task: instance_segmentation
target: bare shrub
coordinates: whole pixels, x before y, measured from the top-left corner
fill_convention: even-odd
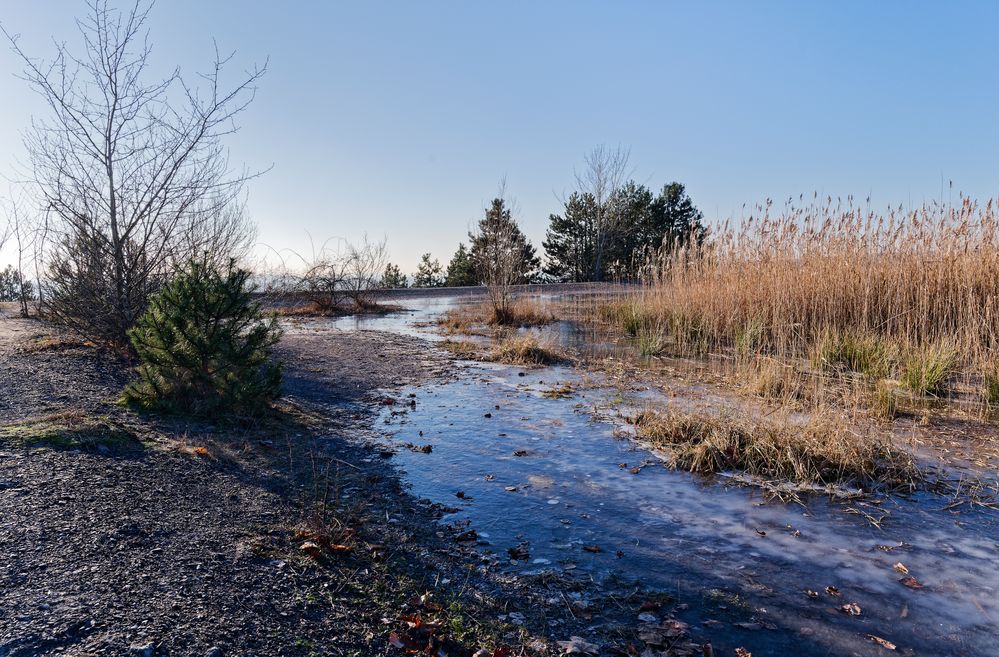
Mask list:
[[[160,80],[150,76],[150,45],[145,27],[152,4],[140,0],[123,12],[116,11],[104,0],[92,0],[87,17],[78,21],[84,48],[77,54],[58,41],[53,59],[45,63],[22,51],[15,36],[3,31],[24,65],[23,77],[49,107],[48,117],[34,122],[25,139],[32,171],[32,189],[51,216],[48,226],[45,309],[56,319],[92,338],[127,345],[127,330],[144,310],[149,295],[159,287],[177,264],[205,253],[222,260],[238,254],[247,241],[246,222],[238,208],[241,189],[252,174],[231,169],[222,140],[237,130],[235,119],[252,101],[264,68],[255,68],[231,85],[223,83],[223,72],[231,57],[218,54],[195,87],[176,70]]]
[[[344,240],[327,241],[318,250],[314,249],[311,256],[306,257],[294,253],[294,258],[302,263],[301,274],[291,276],[294,291],[305,296],[321,314],[329,314],[351,307],[359,309],[371,306],[373,293],[380,288],[382,276],[387,263],[386,240],[374,242],[365,236],[359,244],[352,244]]]

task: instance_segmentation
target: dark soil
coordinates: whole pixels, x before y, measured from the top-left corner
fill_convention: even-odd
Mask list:
[[[128,363],[112,354],[63,337],[40,322],[0,317],[0,657],[39,655],[402,655],[389,641],[394,630],[402,643],[431,638],[447,655],[458,656],[503,644],[524,655],[562,652],[552,640],[599,633],[622,644],[630,638],[640,599],[633,588],[598,596],[581,583],[548,578],[514,579],[492,572],[470,543],[454,540],[465,528],[438,525],[441,510],[408,495],[372,438],[371,423],[380,405],[417,403],[393,396],[401,386],[453,373],[448,355],[420,340],[386,333],[290,330],[278,348],[286,364],[286,397],[272,418],[246,426],[196,424],[138,416],[115,402],[128,375]],[[98,419],[96,433],[111,427],[132,439],[78,443],[52,440]],[[442,625],[434,632],[411,629],[416,616]]]

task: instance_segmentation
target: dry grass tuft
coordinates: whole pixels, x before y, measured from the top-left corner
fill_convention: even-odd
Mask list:
[[[894,489],[914,489],[921,477],[910,454],[895,447],[888,437],[874,432],[857,433],[837,418],[819,417],[802,426],[789,423],[742,421],[728,418],[674,412],[660,413],[645,411],[633,419],[638,436],[670,451],[672,467],[705,474],[737,471],[767,479],[779,479],[805,484],[831,485],[836,484],[881,485]]]
[[[448,351],[457,357],[462,359],[471,360],[476,359],[480,354],[480,346],[474,342],[466,340],[455,340],[447,339],[439,343],[440,347]]]
[[[534,335],[520,335],[503,339],[494,346],[491,353],[492,359],[498,362],[516,365],[551,365],[565,363],[566,359],[561,355],[557,351],[552,345],[540,343]]]
[[[542,326],[556,320],[555,311],[549,305],[532,298],[517,298],[512,301],[505,312],[500,314],[493,305],[487,302],[459,306],[444,313],[438,318],[438,324],[446,334],[472,334],[477,327],[490,326],[525,327]]]

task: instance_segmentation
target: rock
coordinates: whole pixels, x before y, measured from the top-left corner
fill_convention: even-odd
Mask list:
[[[218,646],[210,647],[206,653],[205,657],[222,657],[222,651]]]

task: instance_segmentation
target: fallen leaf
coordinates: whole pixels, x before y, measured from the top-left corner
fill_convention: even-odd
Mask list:
[[[838,598],[841,594],[839,590],[834,586],[828,586],[825,588],[825,592],[830,595]]]
[[[310,541],[304,541],[299,547],[300,550],[304,552],[313,557],[318,557],[321,553],[321,547],[314,542]]]
[[[867,636],[870,640],[887,649],[892,651],[896,650],[896,645],[882,638],[875,635],[868,634]]]
[[[910,576],[906,576],[899,580],[904,586],[914,589],[921,589],[925,586],[914,577]]]
[[[737,647],[735,651],[736,657],[752,657],[752,653],[741,647]]]
[[[580,654],[597,655],[600,647],[595,644],[587,642],[583,638],[576,636],[571,636],[569,641],[558,641],[559,646],[563,649],[563,654]]]
[[[202,446],[194,448],[193,452],[197,455],[202,456],[207,456],[208,454],[208,449],[205,447]]]
[[[893,569],[898,572],[904,574],[908,574],[909,570],[905,565],[899,562],[893,565]]]
[[[812,599],[817,599],[819,596],[818,592],[811,590],[806,590],[805,592],[808,597]]]
[[[592,553],[599,553],[603,552],[602,547],[595,545],[584,545],[583,548],[584,551]]]
[[[860,616],[862,612],[861,608],[855,603],[846,603],[839,607],[840,611],[852,616]]]

